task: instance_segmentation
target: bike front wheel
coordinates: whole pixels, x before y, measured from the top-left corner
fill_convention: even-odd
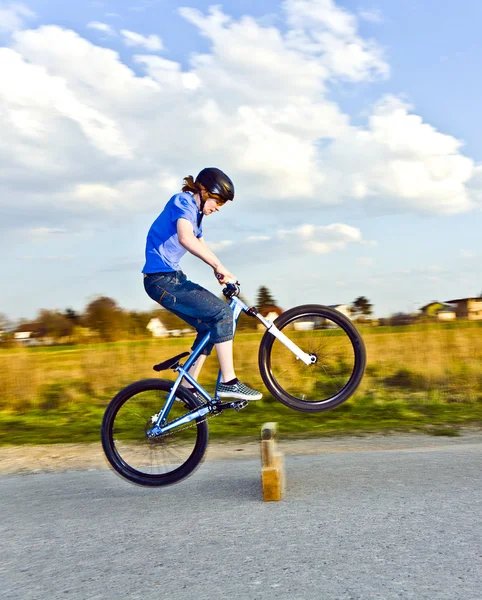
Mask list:
[[[364,373],[366,362],[366,352],[362,338],[353,323],[341,313],[334,309],[319,305],[306,305],[293,308],[281,314],[273,323],[281,331],[304,352],[314,357],[314,364],[307,365],[299,359],[280,341],[267,330],[262,339],[259,352],[259,367],[262,378],[267,388],[274,397],[291,408],[306,412],[319,412],[334,408],[349,399],[359,386]]]
[[[163,407],[173,385],[173,381],[158,379],[147,379],[132,383],[121,391],[111,400],[104,415],[101,430],[102,445],[107,458],[114,469],[122,476],[132,482],[145,486],[161,486],[173,484],[192,474],[202,461],[208,442],[208,428],[205,418],[200,418],[158,437],[151,439],[147,438],[147,431],[152,428],[160,411]],[[175,399],[167,417],[168,423],[199,407],[201,403],[193,394],[179,386]]]

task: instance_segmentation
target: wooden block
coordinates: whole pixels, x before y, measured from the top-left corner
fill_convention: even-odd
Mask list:
[[[274,458],[275,454],[275,445],[273,439],[263,439],[261,442],[261,451],[262,467],[268,467],[273,465]]]
[[[277,501],[281,500],[282,494],[280,476],[280,469],[273,467],[262,467],[262,476],[263,498],[264,501]]]
[[[261,430],[261,447],[262,469],[262,479],[263,497],[264,501],[277,501],[281,500],[284,494],[285,484],[284,457],[282,453],[276,452],[275,440],[276,436],[277,424],[269,422],[264,424]]]
[[[276,438],[277,428],[277,423],[275,422],[267,422],[262,426],[261,431],[261,439],[263,440],[274,439]]]
[[[279,471],[280,489],[280,493],[281,499],[284,495],[285,491],[285,480],[286,482],[285,473],[285,467],[284,454],[279,452],[275,456],[275,463],[276,469],[277,467]]]

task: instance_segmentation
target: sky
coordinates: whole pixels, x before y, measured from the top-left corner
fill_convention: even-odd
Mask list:
[[[204,240],[241,283],[243,296],[252,304],[261,285],[268,287],[282,309],[305,303],[350,304],[361,294],[372,302],[376,317],[416,310],[426,303],[482,295],[482,121],[480,117],[482,43],[479,28],[482,17],[482,3],[471,0],[426,0],[422,2],[394,0],[235,0],[224,1],[119,0],[72,3],[56,0],[5,3],[0,1],[0,312],[10,319],[33,318],[40,309],[81,310],[98,295],[110,296],[128,310],[151,310],[155,305],[144,292],[141,275],[147,231],[170,197],[181,189],[182,179],[208,166],[220,167],[235,181],[236,199],[204,220]],[[181,264],[188,277],[219,295],[220,289],[209,266],[187,254]]]

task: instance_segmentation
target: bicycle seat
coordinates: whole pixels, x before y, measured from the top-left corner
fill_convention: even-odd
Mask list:
[[[179,365],[179,361],[186,356],[190,354],[189,352],[184,352],[180,354],[165,361],[160,363],[153,366],[153,369],[158,372],[172,368],[172,369],[176,369]]]

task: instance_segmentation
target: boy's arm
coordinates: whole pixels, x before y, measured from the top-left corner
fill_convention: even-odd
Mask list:
[[[219,275],[223,276],[217,280],[222,284],[230,280],[237,280],[222,264],[215,254],[207,247],[202,238],[198,238],[194,235],[192,223],[188,220],[180,217],[177,221],[177,233],[180,244],[189,252],[200,259],[213,268],[215,275]]]

